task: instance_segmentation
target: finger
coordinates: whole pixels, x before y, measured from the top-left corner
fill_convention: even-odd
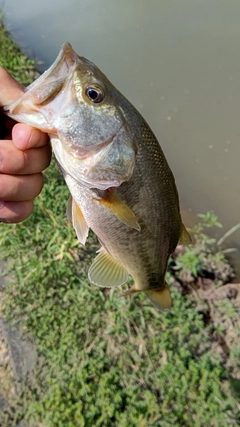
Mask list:
[[[49,144],[43,146],[39,148],[32,148],[25,151],[20,150],[15,147],[11,140],[4,140],[0,142],[0,173],[4,174],[15,175],[27,175],[39,173],[48,167],[50,163],[51,159],[51,148]]]
[[[24,93],[24,87],[19,84],[4,68],[0,67],[0,106],[8,105],[19,97]]]
[[[12,137],[14,145],[21,150],[25,150],[30,148],[39,147],[46,145],[49,139],[48,135],[40,131],[25,124],[22,124],[18,123],[13,127],[12,132]]]
[[[43,184],[43,176],[40,172],[39,174],[29,175],[14,175],[0,174],[0,201],[25,201],[34,199],[41,191]]]
[[[5,202],[1,208],[1,203],[0,206],[0,221],[6,223],[17,223],[22,221],[26,219],[32,214],[34,206],[34,204],[32,200],[28,200],[30,201],[18,202]]]

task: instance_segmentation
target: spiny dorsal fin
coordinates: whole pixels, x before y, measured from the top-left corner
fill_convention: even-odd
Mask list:
[[[89,230],[89,228],[87,224],[80,208],[72,197],[73,196],[70,196],[67,207],[66,212],[67,218],[72,221],[77,237],[81,244],[85,245]]]
[[[126,270],[113,258],[111,256],[104,248],[101,248],[100,252],[94,260],[89,270],[88,275],[89,280],[94,284],[101,287],[106,287],[108,288],[124,284],[128,279],[129,276]]]
[[[94,200],[99,202],[109,209],[119,220],[128,226],[137,230],[140,231],[141,228],[136,217],[136,216],[132,210],[119,198],[110,191],[106,191],[104,197],[105,198],[98,199],[94,199]]]
[[[178,243],[180,245],[189,245],[191,242],[191,237],[185,227],[183,223],[182,222],[181,228],[181,232],[180,237]]]

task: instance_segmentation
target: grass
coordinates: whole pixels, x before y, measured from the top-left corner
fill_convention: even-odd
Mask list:
[[[203,299],[204,307],[198,304],[189,291],[184,296],[177,290],[176,283],[183,284],[187,273],[189,288],[206,275],[206,258],[211,255],[216,262],[227,264],[222,250],[204,234],[205,224],[217,225],[212,218],[201,218],[202,222],[193,231],[198,238],[197,249],[192,248],[172,259],[168,276],[174,301],[173,309],[166,314],[157,311],[145,297],[140,295],[125,299],[119,297],[119,290],[102,290],[89,284],[86,273],[98,245],[94,236],[90,236],[85,250],[78,243],[71,225],[65,218],[65,210],[68,197],[68,191],[58,170],[53,162],[45,175],[45,185],[43,191],[36,201],[34,214],[24,223],[10,226],[1,224],[0,244],[2,257],[6,259],[13,278],[7,289],[2,294],[5,315],[14,322],[22,321],[26,333],[34,337],[40,357],[32,375],[27,379],[18,395],[5,412],[0,415],[1,425],[9,427],[22,420],[27,427],[45,426],[50,427],[89,427],[96,426],[145,427],[149,426],[220,427],[235,426],[240,424],[238,371],[240,350],[237,338],[240,330],[238,321],[239,311],[236,303],[228,299],[211,302],[211,308]],[[0,33],[1,63],[23,83],[29,83],[33,75],[33,63],[23,56],[1,28]],[[214,344],[215,337],[226,337],[229,322],[234,325],[232,333],[228,337],[231,347],[228,359]],[[212,322],[206,322],[206,310],[220,313]],[[216,289],[225,283],[224,278],[216,279],[214,275],[213,282]]]
[[[40,74],[36,71],[34,61],[29,60],[18,48],[14,42],[9,38],[5,29],[3,25],[3,17],[0,10],[0,65],[6,69],[21,83],[26,86],[30,83]]]

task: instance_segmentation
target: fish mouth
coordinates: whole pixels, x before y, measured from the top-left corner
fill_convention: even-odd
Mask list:
[[[42,113],[41,110],[48,109],[48,105],[61,91],[63,87],[67,86],[75,69],[79,57],[72,47],[69,43],[64,43],[61,47],[59,54],[54,62],[39,78],[27,87],[23,95],[9,105],[3,107],[3,112],[17,121],[28,124],[50,134],[57,134],[57,131],[49,122],[46,114]]]
[[[51,74],[54,79],[59,78],[57,79],[65,78],[71,68],[75,66],[78,56],[76,52],[73,49],[70,43],[65,43],[61,46],[59,54],[51,66],[45,71],[43,75],[45,79],[50,78]],[[65,64],[66,68],[65,70],[64,66]],[[32,86],[31,84],[29,88]]]

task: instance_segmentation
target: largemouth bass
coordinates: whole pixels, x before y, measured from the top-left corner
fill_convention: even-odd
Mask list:
[[[178,243],[188,243],[190,239],[181,219],[178,195],[173,175],[157,140],[147,123],[137,111],[94,64],[75,53],[70,44],[66,43],[62,47],[57,59],[45,73],[29,86],[23,96],[4,109],[6,114],[17,121],[31,125],[49,134],[53,150],[64,176],[72,196],[67,209],[68,215],[72,220],[79,241],[84,245],[90,228],[95,232],[102,246],[87,274],[91,283],[108,288],[124,284],[131,274],[135,284],[124,295],[143,291],[159,309],[168,309],[171,305],[171,296],[165,278],[168,260]]]

